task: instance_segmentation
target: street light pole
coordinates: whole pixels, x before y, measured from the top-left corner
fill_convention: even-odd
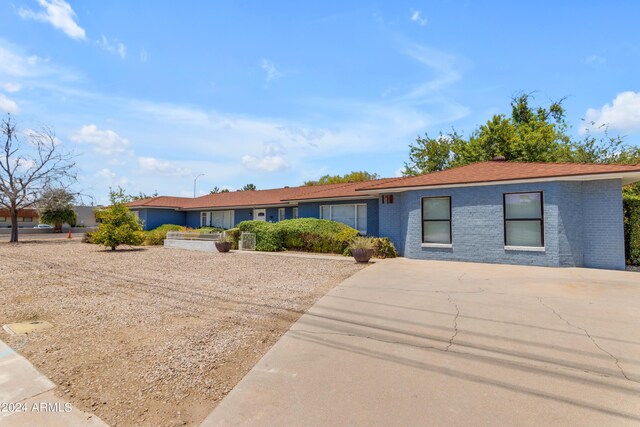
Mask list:
[[[196,183],[198,178],[202,176],[204,176],[203,172],[202,174],[197,175],[194,180],[194,190],[193,197],[196,198]]]

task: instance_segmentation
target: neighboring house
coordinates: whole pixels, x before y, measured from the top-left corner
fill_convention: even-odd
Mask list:
[[[368,235],[390,237],[400,254],[409,258],[552,266],[578,266],[617,269],[625,268],[622,199],[621,186],[640,181],[640,165],[615,165],[540,163],[524,163],[493,161],[478,163],[419,176],[354,183],[213,194],[197,198],[158,197],[129,203],[149,230],[165,223],[186,225],[190,227],[211,226],[230,228],[245,220],[253,219],[275,221],[297,217],[323,218],[343,222]]]
[[[26,209],[18,211],[18,228],[32,228],[38,225],[39,223],[38,219],[39,217],[37,210],[33,209]],[[9,210],[5,209],[0,209],[0,228],[7,228],[11,227],[11,219]]]
[[[93,227],[97,225],[94,211],[99,207],[93,206],[75,205],[74,210],[76,213],[76,227]]]

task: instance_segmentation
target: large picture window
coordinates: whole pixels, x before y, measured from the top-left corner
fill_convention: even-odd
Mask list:
[[[364,204],[345,204],[341,205],[322,205],[320,208],[320,215],[321,219],[327,219],[343,223],[359,231],[363,235],[367,235],[367,206]]]
[[[426,197],[422,199],[422,242],[426,244],[452,244],[451,227],[451,198],[447,196],[442,197]]]
[[[234,224],[234,210],[229,210],[225,211],[219,211],[201,212],[201,225],[202,227],[206,226],[227,229],[233,228]]]
[[[506,193],[503,195],[504,205],[504,224],[505,246],[534,247],[544,247],[543,192],[529,192],[527,193]]]

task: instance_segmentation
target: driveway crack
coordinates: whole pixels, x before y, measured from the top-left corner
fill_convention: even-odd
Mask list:
[[[453,342],[458,333],[458,320],[460,313],[458,305],[455,303],[451,297],[451,296],[450,292],[447,297],[448,301],[455,307],[456,311],[456,313],[453,322],[453,327],[454,331],[448,342],[448,344],[445,349],[445,351],[449,351],[450,348],[453,344]]]
[[[603,353],[607,355],[612,359],[624,378],[629,381],[637,383],[640,383],[639,381],[634,380],[629,377],[621,366],[618,358],[608,351],[599,345],[595,339],[591,336],[587,329],[581,327],[573,324],[565,318],[552,307],[545,303],[542,297],[537,297],[540,304],[553,312],[557,317],[563,321],[569,326],[575,329],[582,331],[586,335],[596,348],[600,350]]]

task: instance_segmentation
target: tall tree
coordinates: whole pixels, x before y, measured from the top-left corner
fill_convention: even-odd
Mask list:
[[[304,186],[310,186],[328,184],[344,183],[355,182],[360,182],[378,179],[379,175],[376,173],[371,173],[364,171],[355,171],[342,175],[325,175],[314,181],[312,180],[304,182]]]
[[[0,206],[9,210],[11,218],[11,242],[18,242],[18,212],[23,209],[31,208],[40,202],[44,193],[51,188],[67,189],[76,181],[76,177],[74,156],[65,150],[52,129],[46,127],[38,131],[19,132],[13,119],[8,114],[0,125],[0,138],[2,138],[0,149]]]
[[[426,173],[480,161],[486,161],[500,155],[511,161],[546,162],[571,161],[575,145],[567,134],[567,128],[562,100],[550,103],[549,107],[532,107],[531,102],[532,98],[530,94],[521,94],[511,99],[511,116],[501,114],[495,115],[483,125],[473,131],[467,140],[454,130],[448,134],[442,134],[437,138],[417,138],[416,143],[410,145],[409,161],[405,165],[404,175],[412,175]]]
[[[239,191],[255,191],[257,188],[254,184],[250,183],[243,186]]]
[[[53,224],[55,232],[60,232],[64,223],[75,226],[76,220],[76,213],[73,204],[75,195],[65,189],[50,189],[44,192],[38,205],[40,219],[40,223]]]

